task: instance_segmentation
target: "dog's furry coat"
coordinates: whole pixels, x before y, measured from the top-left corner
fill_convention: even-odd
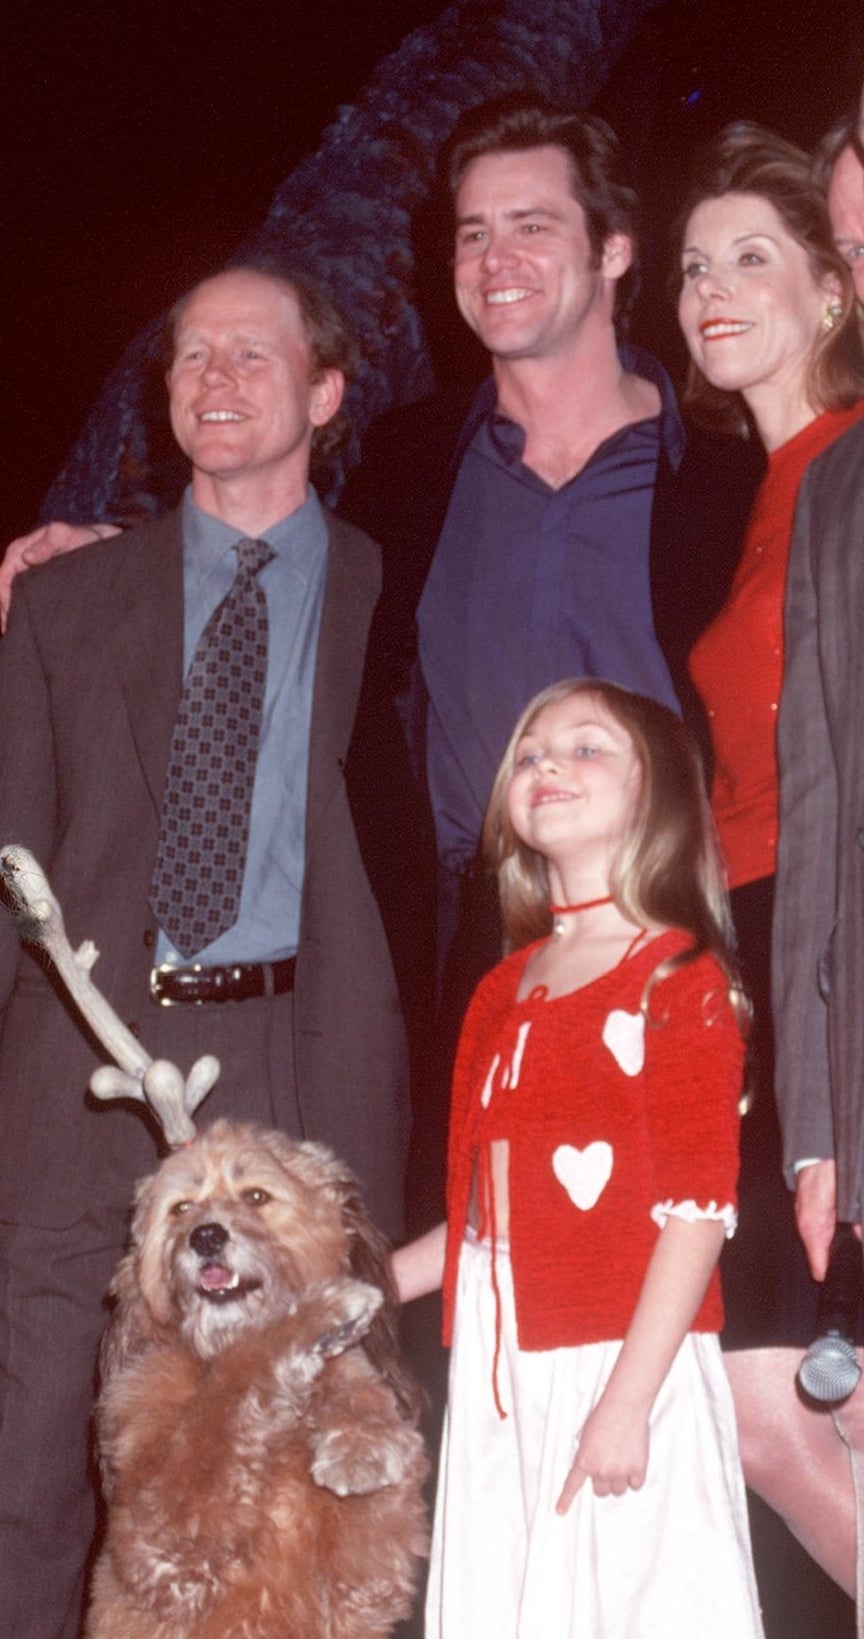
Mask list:
[[[185,1151],[172,1156],[137,1190],[132,1246],[115,1279],[117,1310],[106,1339],[98,1423],[109,1510],[106,1541],[95,1572],[86,1639],[378,1639],[407,1614],[427,1536],[421,1490],[427,1468],[409,1379],[400,1367],[383,1290],[389,1292],[385,1246],[362,1212],[354,1180],[327,1150],[262,1129],[219,1121]]]

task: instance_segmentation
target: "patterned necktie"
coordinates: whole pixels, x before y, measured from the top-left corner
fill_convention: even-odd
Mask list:
[[[187,675],[174,729],[164,795],[156,862],[149,900],[160,926],[185,958],[203,949],[237,921],[243,882],[267,671],[268,623],[266,597],[256,575],[275,555],[265,540],[241,539],[236,546],[240,566],[230,590],[212,614],[200,638]]]

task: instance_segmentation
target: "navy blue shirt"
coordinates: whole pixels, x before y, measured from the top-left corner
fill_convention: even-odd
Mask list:
[[[493,780],[517,717],[534,693],[561,678],[588,675],[613,681],[678,709],[673,685],[655,634],[650,593],[649,555],[652,502],[661,447],[675,470],[683,456],[684,435],[669,379],[659,364],[636,348],[621,347],[622,367],[654,382],[661,392],[661,415],[623,427],[605,440],[575,477],[556,490],[523,463],[525,431],[497,411],[494,379],[490,378],[479,391],[460,440],[454,490],[418,612],[420,661],[429,698],[428,775],[440,857],[449,868],[460,871],[475,858]]]

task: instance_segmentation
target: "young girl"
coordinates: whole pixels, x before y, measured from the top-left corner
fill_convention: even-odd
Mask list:
[[[722,1314],[716,1264],[724,1238],[733,1231],[744,1005],[731,970],[722,879],[696,757],[682,724],[662,706],[606,683],[567,680],[537,695],[518,722],[493,790],[484,839],[497,868],[510,954],[479,986],[466,1017],[455,1072],[448,1173],[448,1221],[394,1255],[394,1271],[404,1301],[444,1284],[445,1341],[452,1341],[449,1406],[441,1462],[427,1608],[427,1639],[748,1639],[761,1635],[733,1413],[717,1340]]]

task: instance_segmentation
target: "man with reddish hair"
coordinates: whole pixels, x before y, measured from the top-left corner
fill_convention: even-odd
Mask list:
[[[0,843],[24,843],[47,870],[74,942],[91,936],[100,952],[97,981],[150,1053],[188,1069],[203,1051],[217,1055],[222,1071],[204,1114],[242,1117],[332,1145],[356,1173],[378,1225],[399,1234],[407,1124],[407,1075],[399,1000],[382,915],[360,847],[363,786],[374,785],[378,832],[385,789],[364,761],[357,740],[367,637],[380,586],[379,550],[364,534],[325,512],[308,480],[314,442],[336,421],[353,349],[337,314],[317,291],[268,271],[239,266],[199,284],[177,307],[168,388],[173,434],[191,466],[191,482],[176,512],[26,576],[16,594],[0,657]],[[100,1055],[37,958],[19,948],[11,918],[0,918],[0,1250],[0,1633],[14,1639],[75,1639],[94,1514],[88,1467],[88,1426],[105,1291],[123,1246],[135,1180],[156,1164],[154,1134],[132,1109],[93,1110],[84,1097]],[[218,858],[220,826],[201,819],[186,708],[202,667],[239,671],[258,702],[255,735],[230,743],[229,773],[242,762],[251,776],[227,806],[243,837]],[[189,933],[174,918],[190,874],[192,833],[201,859],[191,867],[194,908]],[[178,780],[192,814],[179,831],[167,822]],[[243,703],[219,708],[210,740],[232,732]],[[380,748],[390,763],[399,751],[396,723]],[[196,886],[211,867],[213,893],[199,906]],[[214,660],[213,632],[232,661]]]

